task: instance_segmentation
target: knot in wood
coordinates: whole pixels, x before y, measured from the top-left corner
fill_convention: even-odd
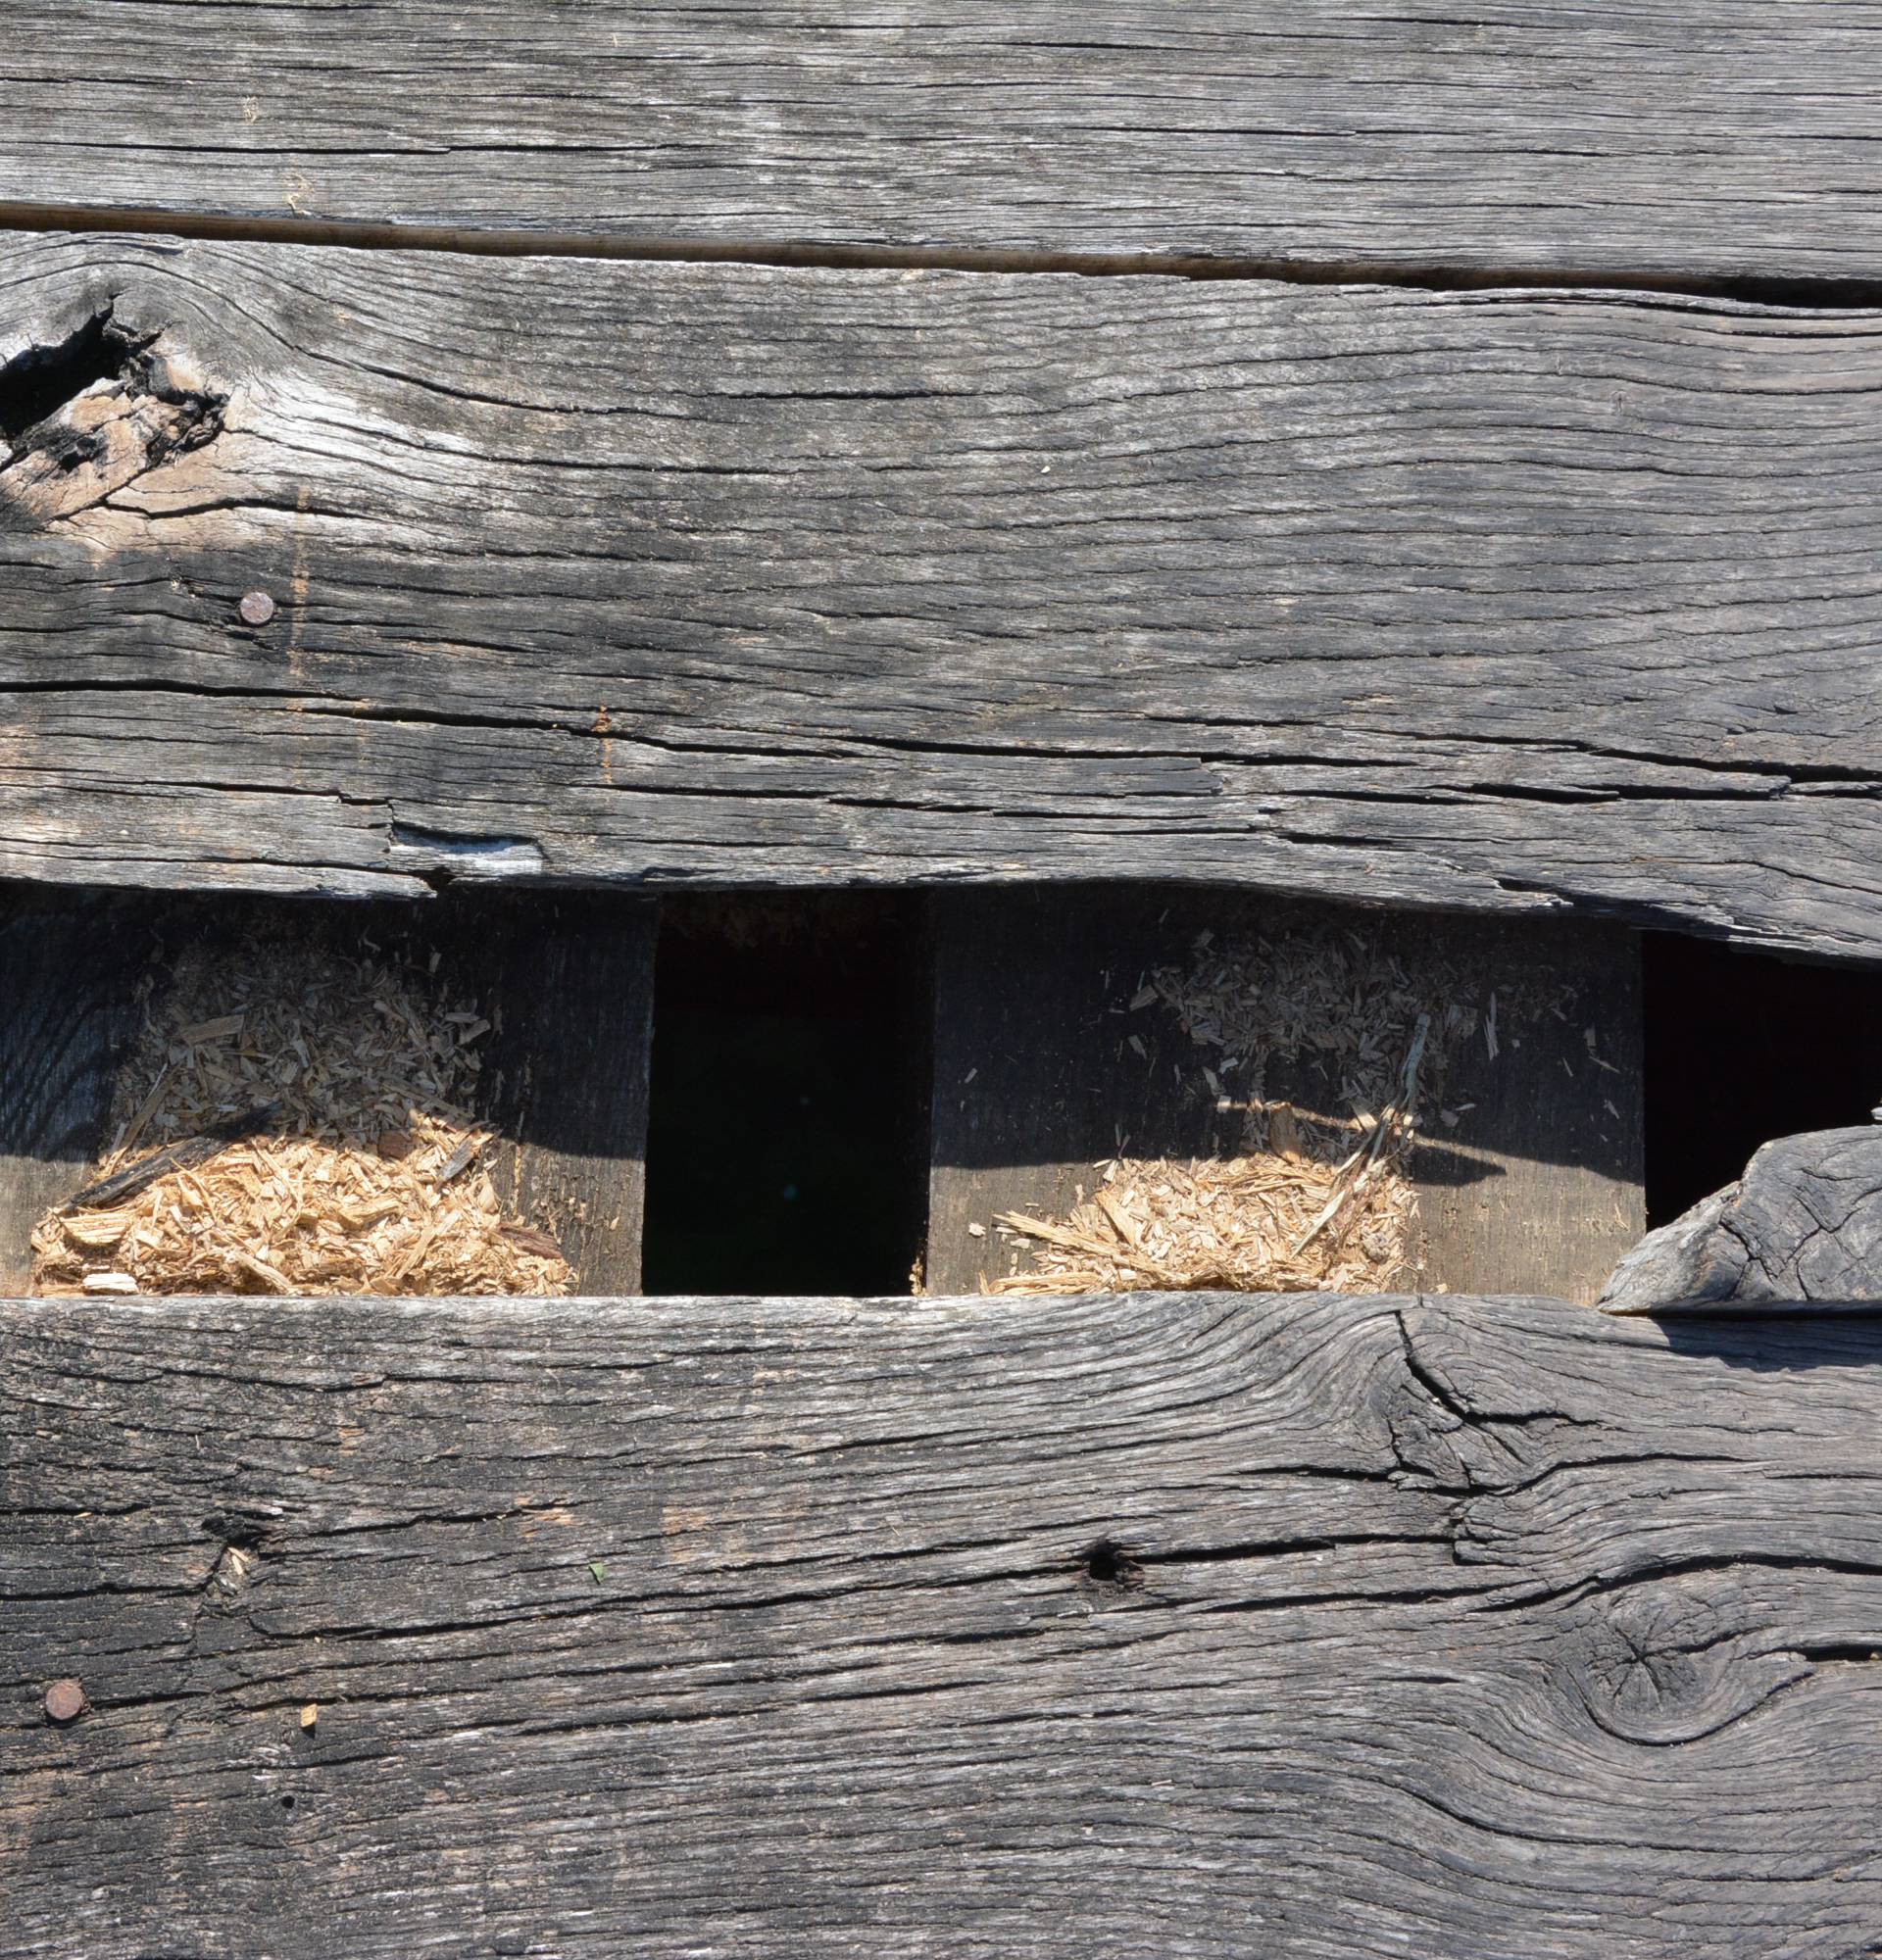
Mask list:
[[[155,351],[159,333],[134,333],[116,319],[108,306],[62,340],[30,347],[0,370],[0,503],[27,524],[47,524],[92,509],[152,471],[211,442],[222,432],[227,396],[207,386],[181,362]]]
[[[1590,1603],[1582,1623],[1567,1634],[1565,1644],[1575,1688],[1598,1728],[1622,1740],[1658,1747],[1699,1740],[1730,1725],[1809,1671],[1801,1654],[1772,1651],[1768,1643],[1749,1639],[1737,1615],[1705,1592],[1702,1581],[1629,1586]]]

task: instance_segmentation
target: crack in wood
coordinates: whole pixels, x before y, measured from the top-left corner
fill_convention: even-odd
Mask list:
[[[1565,1960],[1742,1952],[1747,1916],[1844,1952],[1880,1918],[1868,1705],[1882,1643],[1882,1541],[1860,1484],[1876,1475],[1876,1327],[1770,1323],[1761,1360],[1688,1321],[1658,1329],[1566,1306],[1435,1297],[1411,1301],[1165,1298],[1055,1300],[400,1302],[25,1302],[0,1306],[0,1369],[18,1409],[0,1578],[17,1610],[7,1666],[24,1708],[63,1676],[82,1678],[94,1712],[74,1731],[0,1720],[0,1830],[67,1853],[17,1861],[8,1912],[35,1952],[143,1951],[178,1922],[238,1929],[204,1951],[404,1953],[435,1935],[441,1896],[470,1916],[574,1926],[568,1952],[663,1951],[678,1928],[702,1950],[884,1950],[946,1921],[973,1951],[1141,1953],[1145,1936],[1227,1960],[1262,1923],[1262,1950],[1302,1958],[1367,1949],[1387,1917],[1414,1956],[1504,1950],[1511,1916]],[[1390,1418],[1409,1408],[1504,1450],[1462,1501],[1400,1465]],[[204,1598],[204,1529],[227,1551],[267,1526],[266,1605]],[[1461,1571],[1446,1541],[1462,1515],[1497,1562]],[[724,1886],[745,1887],[736,1936],[698,1924]],[[1118,1872],[1132,1887],[1128,1936],[1106,1935]],[[867,1938],[843,1934],[858,1886],[873,1886]],[[167,1366],[130,1369],[161,1328]],[[1037,1924],[1049,1878],[1056,1934]]]
[[[1705,298],[1821,312],[1871,310],[1882,305],[1882,281],[1859,275],[1686,274],[1645,266],[1472,264],[1436,258],[1352,258],[1168,251],[1013,249],[883,244],[869,245],[755,235],[734,239],[679,235],[627,237],[563,225],[533,227],[234,215],[173,207],[99,206],[0,199],[0,230],[171,236],[209,242],[274,243],[355,251],[422,252],[473,257],[575,258],[657,264],[730,265],[817,270],[939,270],[985,274],[1174,279],[1211,282],[1257,281],[1312,287],[1357,285],[1430,292],[1548,291],[1596,288],[1640,297]]]

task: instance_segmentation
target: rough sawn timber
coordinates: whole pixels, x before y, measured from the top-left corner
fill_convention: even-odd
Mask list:
[[[0,875],[118,883],[414,894],[436,878],[719,884],[1164,877],[1496,910],[1579,906],[1829,953],[1882,953],[1882,706],[1876,684],[1882,318],[1606,293],[1449,294],[1183,281],[520,261],[85,237],[0,242],[1,413],[32,414],[0,476]],[[46,416],[47,361],[54,347],[88,390]],[[236,616],[251,588],[278,606],[260,628]]]
[[[110,1140],[108,1126],[118,1076],[143,1023],[138,992],[149,971],[148,901],[125,895],[0,890],[0,1291],[23,1294],[31,1282],[31,1232],[43,1214],[68,1201],[87,1181],[88,1168]]]
[[[1612,1312],[1645,1312],[1679,1303],[1808,1301],[1815,1305],[1873,1301],[1882,1290],[1882,1129],[1867,1127],[1807,1133],[1775,1140],[1758,1150],[1741,1179],[1643,1239],[1613,1272],[1599,1303]]]
[[[1484,1],[1455,15],[1409,0],[1255,4],[1255,0],[1035,0],[1034,4],[714,0],[585,0],[520,8],[511,0],[383,0],[254,10],[191,0],[38,0],[9,9],[7,73],[0,79],[0,200],[20,206],[156,207],[196,219],[361,220],[587,233],[618,240],[1135,254],[1691,276],[1876,278],[1882,258],[1876,145],[1882,134],[1882,9],[1863,0]]]
[[[322,906],[301,902],[0,887],[0,1290],[24,1293],[31,1277],[33,1229],[90,1181],[97,1160],[113,1143],[112,1107],[142,1099],[144,1084],[125,1085],[122,1073],[147,1017],[162,1023],[178,955],[194,950],[216,968],[237,966],[249,943],[435,972],[446,1003],[471,1006],[493,1024],[476,1049],[482,1068],[458,1090],[489,1138],[484,1158],[508,1214],[552,1235],[573,1270],[573,1290],[593,1295],[640,1290],[656,924],[653,906],[585,894],[516,895],[468,889],[422,906]]]
[[[696,1953],[1188,1955],[1849,1956],[1882,1924],[1882,1321],[1622,1322],[1552,1302],[1184,1297],[1041,1302],[27,1303],[0,1306],[1,1491],[0,1948],[20,1956]],[[93,1710],[64,1730],[41,1713],[49,1682],[79,1678]]]

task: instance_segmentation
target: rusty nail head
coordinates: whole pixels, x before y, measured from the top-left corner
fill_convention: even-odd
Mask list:
[[[274,601],[267,592],[256,590],[245,594],[239,604],[238,610],[241,620],[253,627],[265,626],[273,618],[276,609]]]
[[[53,1683],[45,1692],[45,1708],[48,1719],[56,1724],[63,1725],[74,1722],[89,1705],[82,1685],[77,1679],[68,1678]]]

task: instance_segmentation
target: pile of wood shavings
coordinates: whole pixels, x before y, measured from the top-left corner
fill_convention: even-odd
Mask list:
[[[1434,1104],[1448,1055],[1480,1025],[1459,973],[1427,969],[1419,985],[1371,936],[1354,929],[1306,928],[1218,947],[1212,933],[1200,936],[1188,966],[1159,969],[1127,1004],[1133,1013],[1161,1005],[1174,1014],[1197,1053],[1195,1071],[1219,1111],[1241,1119],[1238,1154],[1181,1162],[1120,1158],[1103,1165],[1100,1188],[1062,1221],[1004,1214],[999,1229],[1031,1250],[1032,1265],[992,1282],[993,1292],[1036,1295],[1103,1290],[1384,1291],[1408,1282],[1413,1258],[1415,1195],[1405,1168],[1423,1108]],[[1312,1108],[1268,1098],[1268,1076],[1280,1060],[1324,1084]]]
[[[109,1148],[87,1188],[128,1183],[124,1197],[69,1205],[43,1218],[33,1235],[35,1291],[41,1295],[247,1293],[314,1295],[566,1294],[573,1275],[548,1235],[505,1216],[483,1158],[491,1138],[456,1102],[478,1070],[474,1045],[488,1027],[475,1013],[435,1002],[425,976],[384,960],[286,943],[247,945],[224,957],[199,949],[185,955],[121,1083]],[[254,1131],[217,1148],[217,1132]]]

